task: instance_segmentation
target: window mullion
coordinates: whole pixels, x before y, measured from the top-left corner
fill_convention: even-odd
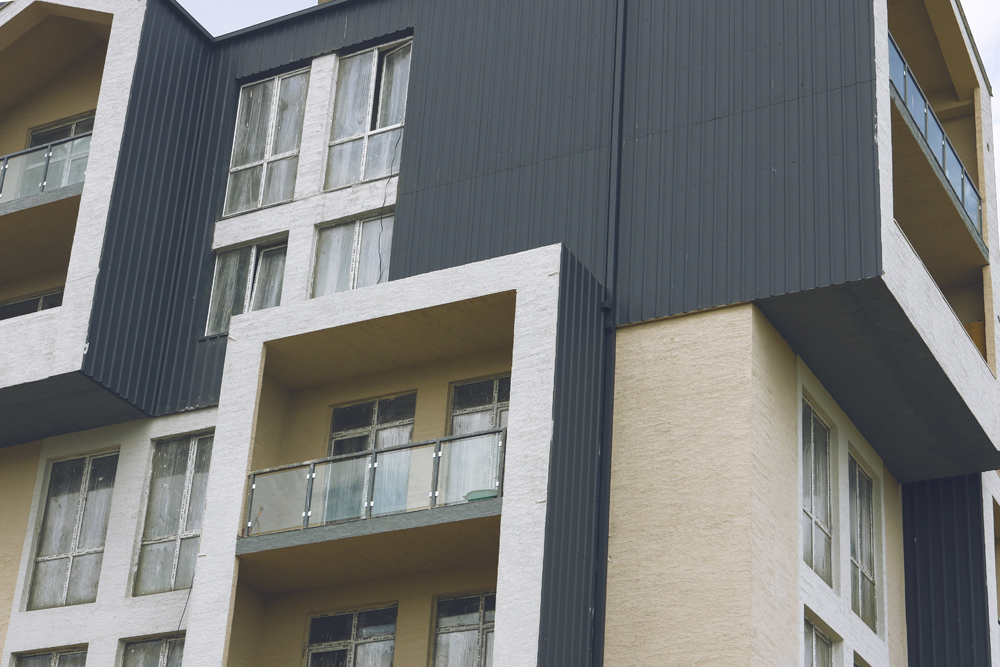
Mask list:
[[[87,455],[84,459],[84,467],[77,505],[77,509],[68,557],[68,562],[66,574],[63,583],[61,598],[63,606],[65,605],[68,597],[68,588],[71,577],[80,534],[82,527],[82,521],[85,510],[87,490],[89,483],[90,470],[92,457]]]
[[[366,176],[367,156],[372,123],[374,99],[377,94],[376,88],[379,56],[379,50],[374,48],[369,85],[369,97],[367,109],[366,121],[364,127],[361,167],[361,182],[367,180]]]
[[[254,245],[251,249],[251,254],[247,273],[243,312],[246,313],[250,312],[250,307],[252,303],[253,293],[258,257],[258,246]]]
[[[360,261],[360,257],[361,237],[363,229],[363,224],[360,220],[355,223],[355,232],[352,244],[352,248],[350,276],[350,289],[356,289],[357,278],[359,273]]]

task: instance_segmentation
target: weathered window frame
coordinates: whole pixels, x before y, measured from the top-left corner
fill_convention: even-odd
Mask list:
[[[27,610],[34,610],[92,603],[96,600],[101,572],[103,568],[103,554],[105,549],[107,526],[110,520],[110,506],[114,496],[114,487],[116,479],[112,479],[110,496],[108,500],[108,517],[104,523],[100,546],[80,547],[81,532],[86,515],[88,493],[93,466],[96,460],[114,458],[115,478],[117,474],[119,452],[117,450],[67,458],[53,461],[50,467],[45,491],[41,497],[42,515],[32,565],[32,573],[28,591]],[[48,515],[48,504],[52,481],[52,470],[56,465],[77,460],[83,460],[83,470],[76,502],[74,521],[68,551],[43,556],[39,556]],[[77,559],[96,554],[102,554],[102,562],[95,574],[97,581],[94,587],[94,600],[72,603],[68,603],[69,589],[72,577],[74,563]],[[61,602],[53,605],[40,606],[35,604],[36,585],[39,585],[40,563],[55,562],[62,559],[68,559],[61,591]]]
[[[396,633],[398,626],[398,605],[394,604],[357,610],[315,615],[310,617],[307,628],[306,667],[311,666],[313,654],[347,650],[346,665],[355,665],[355,654],[358,646],[372,643],[391,641],[394,654]],[[342,615],[352,614],[350,639],[319,643],[311,643],[312,623],[319,619]],[[379,634],[358,638],[358,621],[360,614],[377,611],[394,610],[397,614],[394,620],[392,632]]]
[[[835,569],[833,559],[836,542],[835,537],[833,487],[832,479],[834,450],[833,443],[833,430],[808,401],[803,397],[802,404],[801,465],[802,499],[801,506],[801,515],[803,547],[802,558],[828,585],[833,586],[833,573]],[[817,426],[825,430],[825,456],[826,460],[825,479],[819,479],[817,455]],[[817,570],[816,547],[817,530],[828,539],[826,557],[827,573]],[[825,485],[825,494],[826,506],[819,508],[815,506],[824,499],[816,492],[819,485]],[[805,539],[808,524],[809,540]]]
[[[282,85],[287,79],[304,74],[306,75],[305,86],[308,92],[311,67],[307,66],[293,71],[247,83],[240,87],[239,99],[224,204],[223,217],[228,217],[269,206],[282,204],[293,200],[298,166],[297,160],[294,167],[291,185],[292,196],[274,201],[264,202],[269,168],[273,163],[298,157],[300,153],[305,105],[304,100],[300,111],[299,128],[299,138],[294,149],[273,154],[276,125]],[[273,80],[268,113],[268,119],[263,158],[238,165],[234,165],[241,128],[239,121],[244,102],[244,90]],[[233,194],[234,176],[239,173],[257,168],[262,167],[255,205],[234,210],[230,206],[238,204],[230,198]]]
[[[62,306],[64,291],[63,287],[57,290],[52,290],[38,295],[26,298],[19,298],[2,303],[0,303],[0,321],[34,313]],[[34,310],[28,310],[24,312],[16,310],[11,314],[5,314],[4,310],[14,306],[27,305],[32,303],[36,304]]]
[[[460,667],[485,667],[492,664],[492,651],[489,637],[494,632],[495,622],[496,592],[489,592],[476,595],[458,595],[439,597],[435,606],[434,659],[433,666],[438,667],[438,637],[452,633],[477,631],[478,635],[475,664],[464,665]],[[479,597],[478,623],[441,628],[440,623],[440,603],[473,598]],[[489,609],[491,601],[493,609]]]
[[[128,652],[130,647],[146,644],[160,643],[160,647],[159,660],[156,667],[180,667],[183,660],[183,653],[185,637],[170,636],[154,639],[144,639],[125,643],[122,652],[122,667],[142,667],[139,665],[130,665],[128,662]],[[180,650],[180,655],[174,660],[178,647]]]
[[[15,667],[42,667],[31,663],[36,662],[30,659],[37,659],[49,656],[49,667],[69,667],[62,664],[62,657],[73,657],[83,655],[84,665],[86,662],[87,648],[63,649],[55,651],[46,651],[21,654],[16,655]]]
[[[804,619],[804,667],[833,667],[833,648],[834,642],[823,633],[820,629],[807,619]],[[829,659],[820,664],[821,656],[817,654],[821,647],[825,645],[828,650],[827,655]]]
[[[335,456],[334,449],[335,441],[365,436],[367,440],[366,447],[362,451],[368,451],[377,449],[377,438],[380,431],[415,425],[415,406],[414,408],[414,416],[389,422],[379,423],[379,407],[384,401],[402,399],[413,395],[414,405],[415,405],[417,392],[412,391],[371,400],[351,403],[334,407],[330,419],[330,433],[328,441],[328,456]],[[336,410],[365,406],[372,404],[372,415],[371,422],[363,427],[334,431]],[[412,442],[413,428],[411,428],[407,443]]]
[[[456,435],[454,425],[454,417],[482,412],[487,409],[491,410],[491,423],[489,429],[506,428],[509,409],[510,373],[493,377],[452,383],[450,390],[448,420],[449,434]],[[456,408],[456,390],[464,386],[487,382],[493,381],[492,399],[489,403],[467,408]],[[500,400],[505,393],[507,397],[506,400]]]
[[[321,227],[317,229],[315,260],[311,293],[313,299],[330,294],[348,291],[372,285],[387,282],[391,258],[391,244],[394,227],[394,213],[390,212],[379,216],[367,217],[343,223]],[[325,270],[334,271],[328,264],[320,263],[320,257],[323,247],[323,236],[333,230],[353,226],[348,284],[344,289],[332,289],[328,291],[319,292],[321,272]],[[385,258],[384,269],[381,264],[382,257],[381,248],[383,244],[381,237],[376,247],[379,253],[380,264],[378,278],[376,282],[358,286],[358,280],[361,273],[362,256],[365,228],[377,222],[380,226],[380,234],[384,232],[384,227],[388,227],[386,243],[389,247],[389,256]]]
[[[851,589],[852,609],[873,631],[877,633],[878,603],[879,589],[876,576],[877,562],[877,534],[875,518],[878,496],[876,489],[875,477],[868,474],[863,465],[853,454],[849,454],[850,520],[851,540]],[[867,581],[870,585],[871,605],[869,609],[862,608],[861,593],[861,584]],[[867,495],[868,506],[867,531],[863,519],[863,507],[860,501],[863,495]],[[863,531],[868,533],[869,554],[861,554],[863,542]],[[864,561],[870,560],[870,565]]]
[[[96,109],[76,116],[72,116],[30,129],[25,148],[32,148],[42,146],[92,132],[96,116]],[[36,143],[35,139],[41,135],[47,134],[66,127],[70,127],[70,133],[64,137],[51,138],[42,136],[43,140]]]
[[[406,38],[337,58],[337,73],[333,92],[334,96],[329,124],[329,137],[324,172],[324,191],[334,191],[358,184],[388,178],[398,174],[401,157],[401,145],[405,120],[410,74],[412,63],[412,38]],[[361,58],[371,55],[371,61],[368,83],[366,123],[362,133],[345,136],[334,136],[334,125],[338,109],[336,103],[339,86],[343,85],[341,78],[343,61],[354,58]],[[410,48],[410,62],[407,66],[406,81],[406,93],[403,97],[402,121],[379,127],[385,89],[381,78],[381,74],[386,57]],[[358,173],[360,178],[331,184],[331,166],[336,148],[359,140],[363,142]],[[388,173],[369,176],[367,170],[370,140],[374,136],[391,133],[399,129],[399,136],[394,145]]]
[[[203,472],[206,476],[210,474],[212,450],[214,442],[214,433],[202,433],[194,435],[158,440],[153,447],[186,441],[188,449],[182,497],[178,513],[178,522],[174,534],[151,538],[145,537],[150,518],[152,497],[151,486],[154,481],[151,473],[146,495],[146,509],[143,520],[143,532],[134,570],[132,596],[137,597],[190,588],[190,584],[177,586],[177,576],[181,558],[182,546],[186,540],[197,539],[199,547],[202,530],[202,521],[193,529],[186,528],[190,517],[192,494],[199,461],[198,454],[204,446],[208,451],[206,468]],[[138,592],[143,561],[143,549],[148,546],[174,542],[174,547],[169,588],[160,591]],[[195,566],[191,565],[191,580],[194,576]],[[196,549],[194,559],[196,565],[198,553]],[[200,512],[203,518],[204,506]],[[205,503],[205,497],[200,502]]]
[[[285,266],[287,259],[287,241],[282,241],[277,243],[265,244],[255,244],[216,252],[216,260],[213,273],[212,290],[206,322],[205,336],[214,336],[228,333],[229,323],[217,330],[212,329],[213,315],[218,307],[224,307],[219,300],[219,274],[222,256],[231,253],[237,253],[249,250],[250,256],[247,268],[246,276],[237,276],[237,282],[243,284],[243,298],[240,304],[233,303],[230,310],[230,318],[238,315],[281,305],[282,289],[278,290],[278,303],[262,307],[255,307],[259,283],[261,260],[264,255],[270,252],[284,251],[285,255],[282,268],[282,286]]]

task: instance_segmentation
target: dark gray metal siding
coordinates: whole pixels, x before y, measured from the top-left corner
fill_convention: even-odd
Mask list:
[[[610,443],[602,443],[604,412],[603,399],[606,341],[605,314],[601,307],[605,297],[604,286],[564,247],[561,269],[554,398],[553,429],[548,491],[539,652],[539,665],[571,667],[600,664],[601,656],[594,656],[595,627],[599,590],[598,579],[603,571],[598,562],[600,542],[605,539],[600,530],[602,464]]]
[[[626,323],[880,275],[880,261],[875,132],[873,14],[872,0],[806,2],[792,0],[629,0],[626,34],[625,93],[617,320]]]
[[[981,475],[973,474],[964,476],[907,484],[903,486],[903,500],[906,613],[909,663],[911,667],[987,667],[991,664],[990,649],[990,627],[995,620],[989,618],[987,592]]]

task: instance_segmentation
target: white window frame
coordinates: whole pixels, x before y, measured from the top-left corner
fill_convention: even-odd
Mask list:
[[[30,658],[51,655],[50,663],[51,667],[58,667],[60,658],[67,655],[84,654],[85,657],[87,653],[87,646],[80,648],[70,649],[48,650],[36,651],[28,653],[24,653],[16,654],[14,663],[15,667],[20,667],[22,658]]]
[[[170,580],[170,587],[167,592],[184,589],[175,588],[181,545],[184,539],[200,537],[202,533],[201,527],[195,530],[184,530],[189,510],[199,443],[206,438],[214,438],[214,432],[203,433],[173,438],[158,438],[153,445],[188,438],[188,455],[185,474],[184,488],[179,513],[178,532],[170,536],[145,540],[141,537],[144,532],[152,479],[151,469],[146,485],[140,534],[139,547],[133,568],[133,578],[131,590],[132,597],[143,597],[159,593],[140,594],[135,591],[138,581],[138,570],[141,560],[142,548],[148,545],[175,542],[175,547]],[[211,469],[211,457],[209,463],[209,473]]]
[[[805,408],[810,409],[810,423],[809,428],[810,444],[810,469],[808,473],[811,477],[811,487],[815,490],[817,482],[816,470],[815,421],[819,421],[828,431],[827,454],[827,461],[828,467],[826,479],[827,487],[827,497],[830,505],[828,509],[830,516],[829,521],[820,517],[815,506],[811,508],[802,507],[801,511],[808,516],[811,522],[810,529],[814,536],[817,527],[830,538],[831,542],[830,564],[831,580],[825,582],[833,587],[834,555],[836,550],[837,540],[833,526],[834,520],[833,469],[834,465],[833,450],[834,430],[812,404],[808,399],[802,398],[802,438],[805,439]],[[812,562],[806,562],[816,572],[816,540],[812,541]],[[802,460],[800,467],[803,477],[802,484],[807,473],[805,469],[806,462]],[[815,503],[816,494],[814,490],[812,499]],[[822,574],[816,573],[822,579]]]
[[[301,149],[301,136],[298,146],[293,150],[278,154],[271,154],[274,138],[281,84],[283,80],[303,73],[311,73],[311,67],[307,66],[287,73],[261,79],[245,84],[240,87],[230,160],[225,197],[223,203],[223,218],[231,217],[267,207],[283,204],[294,200],[294,187],[292,198],[263,205],[263,198],[267,180],[268,166],[273,162],[300,155]],[[235,167],[232,163],[239,131],[239,114],[241,110],[244,89],[263,83],[272,79],[275,83],[272,91],[272,95],[268,118],[268,127],[266,135],[264,156],[261,160]],[[262,165],[261,180],[255,206],[245,210],[228,213],[225,210],[228,203],[234,174],[241,171],[252,169]]]
[[[872,667],[890,667],[886,614],[887,605],[886,566],[885,498],[882,476],[885,464],[801,359],[797,360],[799,405],[797,421],[798,470],[802,465],[801,439],[803,432],[802,399],[806,400],[821,419],[831,430],[830,443],[830,470],[833,544],[833,585],[828,585],[802,557],[802,531],[799,526],[800,598],[805,609],[804,617],[817,626],[834,645],[834,664],[839,666],[857,663]],[[872,630],[852,609],[851,530],[849,468],[852,457],[873,481],[872,499],[875,564],[876,630]],[[798,492],[799,514],[801,518],[801,473]]]
[[[376,89],[377,77],[379,62],[393,52],[412,44],[413,38],[407,37],[392,42],[338,57],[336,71],[334,76],[333,97],[330,107],[330,114],[327,120],[327,133],[328,139],[323,164],[323,190],[329,192],[337,191],[363,183],[378,181],[398,176],[398,171],[389,173],[388,175],[369,178],[364,177],[367,164],[369,141],[372,136],[404,128],[409,95],[404,100],[403,122],[373,130],[371,128],[371,119],[381,111],[382,85]],[[333,139],[333,122],[335,109],[336,89],[339,84],[340,64],[342,60],[373,52],[377,55],[372,59],[367,110],[367,121],[363,134],[339,139]],[[334,146],[359,140],[363,140],[362,156],[360,168],[361,180],[330,188],[326,188],[326,176],[329,160],[329,152]],[[375,96],[378,96],[379,108],[374,110]],[[412,67],[412,50],[411,52],[411,69]]]
[[[168,637],[156,638],[135,639],[124,643],[122,650],[121,666],[124,667],[127,648],[131,645],[138,644],[142,644],[155,641],[159,641],[161,644],[158,667],[167,667],[172,647],[179,642],[183,650],[185,636],[166,636]]]
[[[256,296],[257,290],[261,256],[266,252],[282,248],[286,249],[286,269],[287,267],[287,240],[273,243],[256,243],[251,245],[250,268],[247,272],[246,286],[243,304],[243,309],[238,315],[254,312],[251,308]],[[228,326],[225,330],[213,333],[209,331],[209,327],[218,296],[215,289],[219,270],[219,259],[221,255],[230,252],[234,252],[245,249],[246,245],[214,251],[216,260],[212,280],[212,291],[205,328],[205,337],[223,336],[228,333]],[[279,302],[275,307],[282,305],[279,298]]]
[[[39,518],[29,580],[26,589],[26,603],[28,611],[36,611],[31,608],[31,598],[37,574],[37,567],[40,562],[53,561],[68,558],[69,562],[62,588],[62,603],[49,608],[58,608],[76,605],[67,605],[66,601],[69,591],[69,584],[73,570],[73,562],[78,557],[104,552],[107,545],[106,530],[104,543],[100,547],[79,548],[78,544],[83,521],[86,510],[86,499],[93,460],[112,456],[119,457],[119,461],[116,465],[116,484],[117,482],[117,467],[120,463],[120,452],[117,449],[79,456],[71,456],[55,460],[50,463],[46,483],[39,500],[40,505]],[[38,551],[41,547],[41,531],[44,524],[48,500],[48,494],[51,481],[52,466],[58,463],[84,458],[84,465],[73,528],[70,551],[64,553],[47,556],[37,556]],[[103,561],[101,570],[103,573]]]
[[[329,296],[329,294],[320,295],[315,293],[319,268],[318,258],[320,249],[319,238],[323,231],[343,226],[354,225],[351,246],[351,263],[349,273],[349,286],[344,292],[357,289],[357,281],[360,271],[362,236],[363,225],[369,222],[391,218],[393,223],[392,234],[395,234],[395,211],[390,211],[380,215],[362,217],[354,220],[328,225],[319,226],[316,231],[313,255],[314,266],[310,276],[311,283],[309,293],[311,298],[318,298],[322,296]],[[340,293],[342,292],[332,292],[330,294]]]

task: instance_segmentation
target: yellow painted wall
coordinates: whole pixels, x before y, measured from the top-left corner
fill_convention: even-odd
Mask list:
[[[464,570],[440,571],[402,578],[363,582],[323,589],[264,595],[241,583],[238,587],[229,655],[228,667],[267,667],[273,665],[300,665],[304,663],[309,618],[316,615],[398,604],[394,667],[427,667],[431,656],[434,615],[434,601],[437,596],[495,591],[496,585],[496,565]]]
[[[41,448],[41,441],[0,449],[0,506],[3,510],[0,514],[0,532],[4,537],[0,542],[0,637],[5,637],[13,601],[29,515]]]
[[[743,305],[623,328],[617,335],[606,645],[606,663],[618,667],[678,664],[782,665],[799,652],[797,448],[795,356],[755,307]],[[643,651],[634,650],[637,636],[643,637]]]
[[[106,44],[94,49],[61,75],[42,88],[38,93],[0,115],[0,155],[20,151],[28,146],[29,129],[34,128],[96,109],[97,105],[106,52]]]
[[[253,453],[252,466],[254,470],[324,457],[328,455],[330,421],[333,407],[417,390],[417,400],[413,441],[433,439],[446,434],[450,385],[454,382],[509,373],[511,366],[511,351],[507,348],[437,363],[416,365],[350,380],[292,392],[287,391],[266,373],[261,391]]]

